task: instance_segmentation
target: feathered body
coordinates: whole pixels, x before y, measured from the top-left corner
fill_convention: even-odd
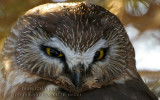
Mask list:
[[[2,56],[3,66],[0,77],[0,92],[1,100],[158,100],[143,82],[136,70],[134,49],[129,39],[123,26],[117,17],[108,11],[101,7],[90,3],[81,2],[79,3],[67,3],[47,4],[41,5],[32,9],[27,12],[18,20],[16,25],[11,31],[3,47]],[[56,57],[47,55],[48,51],[52,48],[58,52],[62,52],[60,56]],[[102,54],[103,58],[94,59],[97,52]]]

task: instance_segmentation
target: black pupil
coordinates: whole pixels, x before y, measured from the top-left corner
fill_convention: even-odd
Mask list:
[[[97,51],[95,54],[94,59],[98,58],[100,55],[100,51]]]
[[[53,56],[58,56],[60,53],[61,52],[52,48],[50,50],[50,54]]]

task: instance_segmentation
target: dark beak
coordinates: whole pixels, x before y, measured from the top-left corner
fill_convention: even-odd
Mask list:
[[[79,89],[82,82],[82,74],[83,70],[81,69],[83,69],[82,65],[79,65],[73,68],[72,77],[72,81],[77,91],[79,90],[77,89]]]

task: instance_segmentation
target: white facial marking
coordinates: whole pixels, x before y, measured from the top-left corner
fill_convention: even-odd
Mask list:
[[[92,61],[96,51],[101,48],[104,48],[108,46],[105,46],[105,44],[106,40],[102,39],[101,39],[90,48],[88,48],[86,52],[75,52],[74,49],[72,49],[64,45],[59,39],[54,37],[55,38],[51,38],[52,41],[49,42],[44,45],[49,46],[50,46],[54,48],[56,48],[64,53],[65,57],[66,57],[66,61],[70,69],[71,69],[75,66],[79,64],[84,64],[86,69],[87,67],[88,69],[88,66]]]

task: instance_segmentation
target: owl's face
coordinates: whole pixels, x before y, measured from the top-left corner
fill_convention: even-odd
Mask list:
[[[29,11],[23,16],[19,20],[16,25],[12,30],[11,34],[6,41],[13,42],[13,45],[8,47],[12,48],[15,55],[11,59],[9,54],[4,53],[4,64],[5,62],[5,57],[13,60],[17,63],[10,62],[9,70],[16,69],[20,69],[23,71],[39,76],[43,79],[51,81],[58,86],[70,92],[79,92],[94,88],[100,87],[104,85],[108,84],[117,78],[122,76],[122,74],[128,66],[130,61],[134,62],[134,55],[128,56],[127,52],[128,50],[126,46],[129,44],[128,48],[133,49],[128,39],[128,36],[126,39],[126,33],[123,27],[118,18],[101,7],[89,4],[83,3],[71,3],[67,4],[63,3],[57,4],[48,4],[37,7]]]

